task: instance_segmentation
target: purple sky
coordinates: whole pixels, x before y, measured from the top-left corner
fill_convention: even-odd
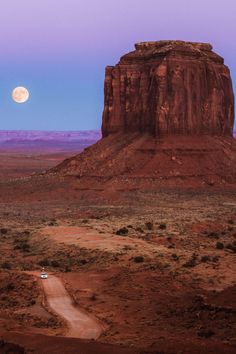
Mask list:
[[[0,5],[0,129],[39,129],[62,130],[96,129],[100,127],[103,104],[103,83],[105,66],[115,64],[124,53],[132,50],[135,42],[150,40],[175,39],[209,42],[213,44],[214,50],[225,58],[225,62],[230,68],[234,83],[236,82],[236,0],[230,0],[43,0],[1,0]],[[11,90],[18,85],[27,86],[32,96],[26,104],[18,105],[11,100]]]

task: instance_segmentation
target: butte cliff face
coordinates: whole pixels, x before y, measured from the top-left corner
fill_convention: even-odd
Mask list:
[[[105,86],[105,103],[103,116],[102,131],[103,137],[119,132],[148,132],[156,137],[173,134],[192,135],[232,135],[234,115],[234,102],[232,86],[229,69],[224,64],[223,58],[213,52],[211,44],[177,41],[142,42],[135,45],[136,50],[123,56],[115,67],[106,67]]]
[[[210,44],[194,43],[179,41],[162,41],[136,44],[136,50],[122,57],[116,67],[106,67],[105,88],[105,102],[102,126],[102,139],[76,156],[65,161],[51,171],[52,173],[77,176],[78,188],[105,190],[112,188],[118,190],[144,188],[163,186],[173,186],[236,185],[236,143],[233,137],[234,109],[234,98],[229,70],[221,57],[213,52]]]

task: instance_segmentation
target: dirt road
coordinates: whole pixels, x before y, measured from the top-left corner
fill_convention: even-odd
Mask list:
[[[70,337],[88,339],[96,339],[101,335],[102,329],[98,322],[74,306],[72,300],[70,296],[64,287],[60,279],[50,274],[48,279],[42,280],[43,289],[44,289],[47,300],[47,302],[51,309],[61,317],[66,320],[68,326],[68,330],[65,337]]]

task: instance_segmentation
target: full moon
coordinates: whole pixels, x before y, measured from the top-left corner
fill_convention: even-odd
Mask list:
[[[26,88],[22,87],[16,87],[12,92],[12,99],[17,103],[25,103],[29,98],[29,92]]]

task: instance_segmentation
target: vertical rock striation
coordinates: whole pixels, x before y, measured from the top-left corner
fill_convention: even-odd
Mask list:
[[[229,69],[224,64],[223,58],[213,52],[210,44],[179,41],[160,41],[156,42],[147,42],[136,44],[134,51],[123,56],[115,67],[108,66],[106,70],[105,83],[105,102],[103,115],[102,130],[103,137],[116,133],[141,132],[139,133],[149,132],[155,137],[169,135],[209,135],[232,136],[234,116],[234,99]]]

